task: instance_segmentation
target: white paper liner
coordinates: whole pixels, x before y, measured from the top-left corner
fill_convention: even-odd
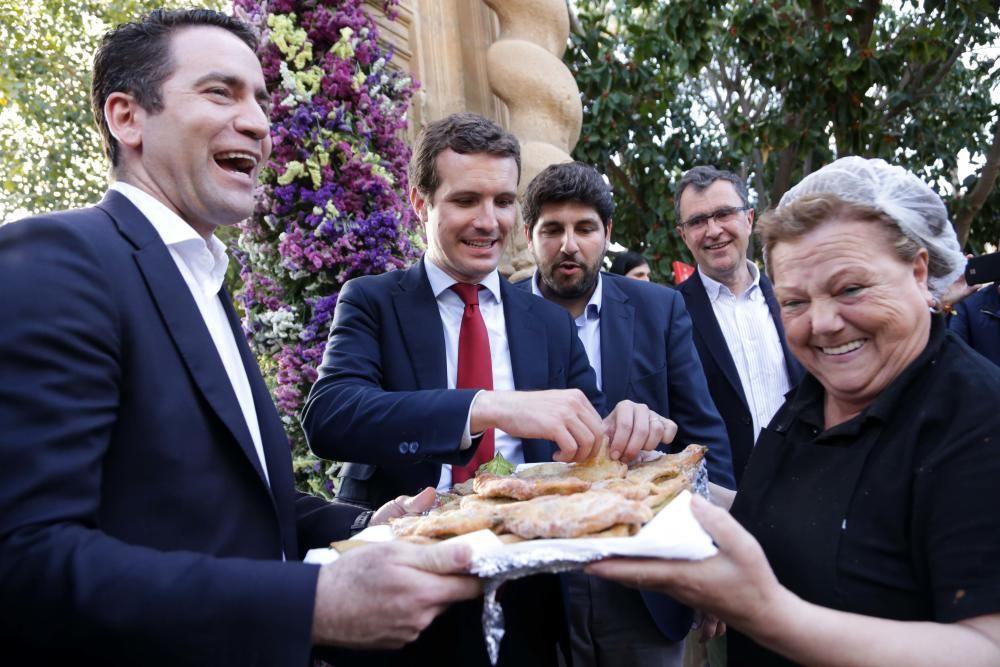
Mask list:
[[[610,557],[637,557],[698,560],[713,556],[718,552],[710,537],[701,527],[690,511],[691,492],[684,490],[634,536],[605,538],[541,539],[505,544],[491,531],[483,530],[452,538],[446,542],[469,544],[473,554],[470,573],[488,579],[485,589],[483,616],[484,636],[491,661],[495,666],[504,630],[502,610],[495,597],[497,589],[506,581],[541,573],[553,573],[581,569],[587,563]],[[381,542],[393,539],[390,527],[386,525],[369,527],[355,536],[354,540]],[[321,564],[335,561],[339,555],[332,549],[313,549],[306,553],[305,562]],[[703,461],[693,486],[696,493],[708,497],[708,479],[706,466]]]

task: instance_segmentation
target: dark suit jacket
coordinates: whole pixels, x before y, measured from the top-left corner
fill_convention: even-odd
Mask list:
[[[475,390],[448,390],[444,330],[435,298],[422,261],[407,270],[349,280],[340,293],[324,359],[303,413],[303,424],[312,449],[320,456],[348,462],[344,467],[338,497],[370,506],[438,484],[442,463],[465,463],[470,459],[478,442],[462,453],[459,448]],[[566,311],[513,287],[501,278],[500,285],[515,389],[519,390],[578,388],[585,392],[600,413],[604,414],[604,402],[572,320]],[[510,582],[504,589],[506,638],[501,645],[500,666],[555,665],[555,646],[563,620],[557,578],[549,574]],[[430,626],[417,641],[401,651],[340,656],[340,665],[438,664],[488,665],[481,629],[481,602],[456,604]],[[545,440],[521,439],[526,462],[550,461],[556,445]]]
[[[438,483],[442,463],[465,463],[472,457],[474,446],[463,452],[458,450],[475,390],[447,390],[444,327],[422,261],[408,269],[349,281],[340,293],[324,359],[303,413],[303,424],[312,449],[319,456],[349,462],[343,469],[339,498],[375,507],[402,494],[413,494]],[[514,380],[517,390],[580,388],[603,415],[604,401],[571,318],[565,310],[513,287],[502,278],[500,284]],[[523,439],[525,461],[550,461],[556,446],[548,440]]]
[[[0,297],[6,321],[0,329],[0,623],[6,655],[30,654],[29,665],[308,665],[317,566],[292,563],[306,546],[318,546],[346,534],[357,509],[332,506],[294,491],[287,437],[248,347],[237,335],[256,405],[270,481],[266,483],[241,410],[199,310],[168,251],[151,225],[123,195],[111,191],[98,207],[32,218],[0,228]],[[237,332],[237,318],[224,291],[219,295]]]
[[[740,480],[753,449],[754,439],[752,419],[735,363],[731,356],[699,273],[696,272],[677,288],[683,296],[694,327],[694,342],[704,368],[710,393],[726,425],[732,452],[733,468],[737,484]],[[762,273],[760,277],[760,287],[767,303],[783,349],[791,388],[796,386],[803,376],[803,368],[788,349],[779,309],[770,280]]]
[[[955,306],[955,313],[949,320],[949,328],[970,346],[995,364],[1000,365],[1000,293],[996,282],[982,289]]]
[[[625,399],[645,404],[658,413],[675,421],[679,425],[672,449],[676,450],[693,443],[709,446],[707,461],[711,480],[727,488],[735,488],[727,436],[724,424],[710,397],[699,358],[692,343],[691,322],[681,297],[674,289],[605,273],[602,277],[602,302],[600,320],[600,341],[602,365],[602,390],[610,407]],[[646,591],[640,592],[654,622],[667,639],[677,642],[687,634],[692,620],[691,610],[664,595]],[[531,278],[517,283],[525,290],[531,291]]]

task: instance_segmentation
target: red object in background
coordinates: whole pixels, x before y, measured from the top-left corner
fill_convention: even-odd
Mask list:
[[[675,285],[678,285],[683,282],[693,274],[695,270],[695,267],[680,261],[672,261],[672,267]]]

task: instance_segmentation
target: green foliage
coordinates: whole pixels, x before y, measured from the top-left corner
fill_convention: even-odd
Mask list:
[[[983,168],[984,156],[1000,148],[993,128],[998,120],[1000,20],[992,0],[915,0],[889,5],[873,0],[783,1],[738,0],[701,2],[578,0],[579,27],[565,58],[579,85],[585,106],[583,130],[573,157],[599,165],[610,177],[619,202],[615,220],[616,240],[625,245],[644,249],[661,281],[669,275],[669,260],[691,258],[674,231],[673,188],[683,171],[697,164],[712,164],[745,175],[761,211],[771,205],[802,176],[838,157],[850,154],[881,157],[911,169],[936,186],[949,205],[961,237],[975,214],[972,248],[997,240],[1000,220],[994,176]],[[967,197],[981,177],[993,186],[982,205]],[[963,180],[958,171],[962,159],[978,162],[978,172]]]
[[[91,60],[102,33],[119,23],[136,17],[153,8],[190,5],[182,0],[23,0],[0,0],[0,143],[4,148],[0,155],[0,223],[24,214],[75,207],[98,201],[107,185],[107,167],[90,111],[89,94]],[[228,3],[211,0],[199,4],[222,10]]]

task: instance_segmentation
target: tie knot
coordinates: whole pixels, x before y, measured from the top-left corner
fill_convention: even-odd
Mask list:
[[[452,284],[451,289],[458,294],[466,306],[471,305],[479,305],[479,300],[478,293],[481,286],[477,284],[459,283]]]

